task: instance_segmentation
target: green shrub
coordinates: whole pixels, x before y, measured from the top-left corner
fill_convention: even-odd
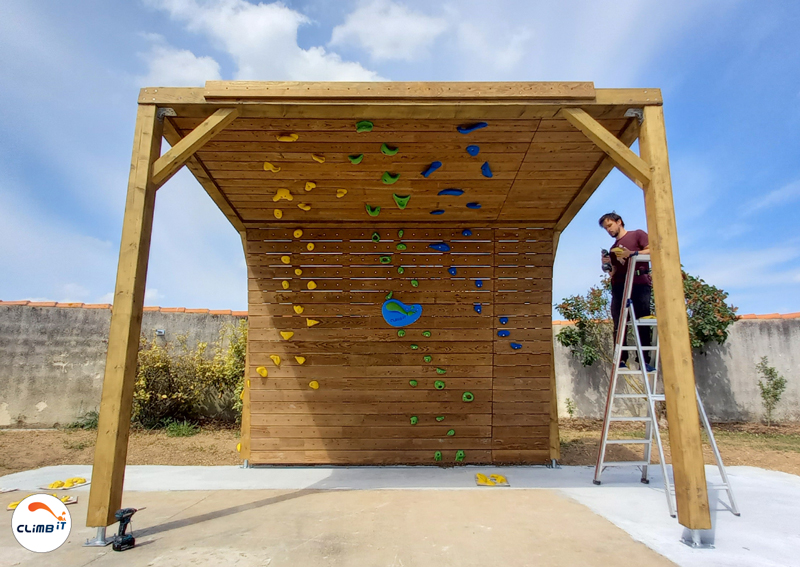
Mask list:
[[[770,366],[767,357],[762,357],[760,363],[755,367],[764,380],[757,381],[766,415],[767,425],[771,425],[773,411],[779,402],[786,387],[786,379],[780,375],[775,368]]]
[[[576,406],[572,399],[570,398],[565,399],[566,410],[570,418],[573,418],[576,410]]]
[[[195,424],[185,420],[181,422],[179,421],[168,420],[165,424],[165,432],[168,437],[187,437],[195,435],[200,432],[200,427]]]
[[[75,421],[67,425],[66,424],[66,429],[96,430],[98,426],[99,414],[97,411],[91,410],[93,411],[86,412]]]
[[[707,284],[701,279],[683,272],[684,290],[686,300],[691,346],[695,349],[702,351],[707,344],[713,341],[721,345],[728,339],[728,327],[737,320],[736,308],[725,303],[729,293]]]

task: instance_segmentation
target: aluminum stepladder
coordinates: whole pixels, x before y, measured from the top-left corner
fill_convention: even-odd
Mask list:
[[[653,438],[655,437],[664,483],[669,512],[672,517],[676,517],[676,505],[674,489],[669,479],[655,405],[659,401],[665,401],[664,393],[658,393],[659,343],[656,318],[650,316],[637,319],[631,297],[637,264],[649,263],[651,256],[637,253],[629,258],[618,331],[615,341],[614,360],[606,406],[601,440],[593,482],[598,485],[604,468],[610,466],[640,466],[642,472],[641,483],[649,484],[648,467],[651,463]],[[731,511],[736,517],[740,515],[730,483],[699,393],[695,387],[696,397],[701,420],[708,437],[722,481],[720,487],[727,491]],[[645,424],[645,438],[608,439],[611,422],[641,422]],[[623,461],[606,461],[606,452],[608,445],[643,445],[643,460]],[[616,400],[632,400],[646,403],[646,417],[614,415]],[[640,368],[636,370],[620,366],[623,354],[636,351]],[[643,346],[638,332],[640,327],[652,328],[651,347]],[[624,377],[622,381],[640,391],[633,393],[618,393],[617,389],[620,375]],[[654,371],[647,372],[645,364],[645,352],[655,353],[651,360]],[[623,341],[630,327],[633,331],[633,346],[623,346]]]

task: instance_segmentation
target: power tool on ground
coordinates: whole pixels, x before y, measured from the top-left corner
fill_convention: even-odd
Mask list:
[[[144,507],[139,509],[133,508],[125,508],[119,510],[114,514],[119,523],[118,533],[114,538],[112,545],[113,551],[123,551],[135,547],[135,539],[132,533],[126,533],[128,526],[130,525],[132,516],[138,511],[144,509]]]

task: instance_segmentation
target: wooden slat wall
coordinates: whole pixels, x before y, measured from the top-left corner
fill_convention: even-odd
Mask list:
[[[435,464],[434,453],[441,450],[444,464],[454,464],[457,450],[465,451],[465,463],[540,462],[547,460],[549,383],[551,242],[551,230],[474,228],[471,236],[463,236],[461,227],[399,225],[369,229],[362,224],[335,228],[302,227],[303,236],[294,238],[294,227],[247,230],[249,279],[251,414],[251,464]],[[423,305],[422,319],[407,328],[403,339],[382,318],[380,308],[390,290],[400,302]],[[498,309],[509,314],[513,340],[525,346],[519,351],[511,351],[508,340],[496,337]],[[445,241],[452,249],[444,254],[428,247],[431,243]],[[406,251],[397,251],[398,229],[403,229]],[[471,404],[461,401],[465,390],[476,396]],[[268,369],[270,375],[263,379],[256,370],[260,365]],[[270,354],[282,357],[280,369],[270,360]],[[281,330],[295,333],[288,341],[280,337]],[[445,381],[445,390],[434,389],[436,379]],[[380,264],[379,257],[391,255],[391,264]],[[371,240],[374,230],[382,236],[378,244]],[[318,391],[308,387],[312,379],[320,383]],[[306,289],[311,280],[318,286],[314,291]],[[297,304],[305,310],[299,315],[292,309]],[[449,275],[448,267],[456,267],[457,275]],[[412,415],[420,419],[416,425],[409,423]],[[437,367],[446,369],[445,375],[436,374]],[[294,356],[307,358],[300,366]],[[320,322],[308,328],[307,319]]]

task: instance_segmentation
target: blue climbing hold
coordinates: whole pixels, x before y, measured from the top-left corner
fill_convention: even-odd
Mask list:
[[[507,337],[510,335],[510,331],[506,330],[499,330],[497,334],[499,338],[500,337]]]
[[[479,146],[475,145],[470,145],[466,147],[466,149],[467,153],[471,156],[475,156],[479,154],[480,150]]]
[[[502,325],[504,325],[508,323],[508,317],[501,317],[500,316],[499,321]]]
[[[442,162],[438,161],[433,161],[426,170],[422,172],[422,175],[426,178],[428,178],[431,174],[442,166]]]
[[[482,166],[481,167],[481,171],[484,176],[488,178],[492,178],[493,174],[488,162],[484,162]]]
[[[440,243],[435,243],[428,245],[430,246],[428,247],[441,252],[446,252],[450,251],[450,246],[446,243],[442,242]]]
[[[457,275],[457,271],[456,267],[451,267],[448,269],[448,273],[453,276]]]
[[[440,191],[438,194],[440,196],[446,195],[451,196],[459,196],[463,194],[464,192],[463,190],[455,188],[448,188],[450,189],[445,189]]]
[[[514,350],[518,350],[522,348],[522,345],[518,343],[513,343],[513,342],[509,344]]]
[[[479,129],[487,127],[489,123],[483,122],[479,122],[469,125],[458,126],[457,131],[462,134],[467,134]]]
[[[477,280],[476,279],[475,284],[477,288],[482,288],[483,283],[482,280]]]
[[[480,209],[481,207],[480,203],[475,202],[471,202],[466,204],[466,206],[471,209]]]
[[[481,314],[482,312],[482,306],[480,303],[476,303],[475,305],[474,303],[474,309],[476,313]]]
[[[437,209],[430,212],[430,214],[435,215],[440,215],[444,214],[445,211],[441,209]]]
[[[468,229],[464,229],[462,232],[462,235],[466,237],[470,236],[472,235],[472,231]]]
[[[414,323],[421,317],[422,311],[422,306],[418,304],[411,305],[407,305],[395,299],[388,299],[382,306],[382,313],[383,317],[388,324],[395,327],[403,327]]]

